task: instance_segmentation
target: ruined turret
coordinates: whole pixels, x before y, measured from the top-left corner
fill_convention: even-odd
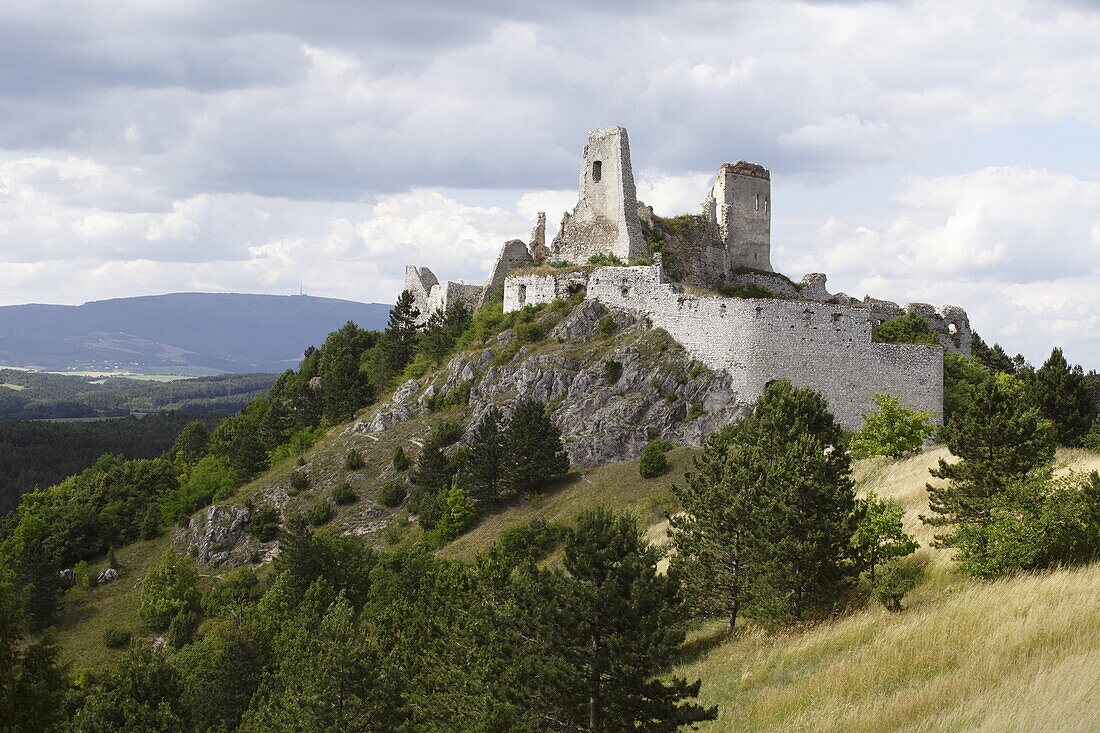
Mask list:
[[[728,272],[746,269],[772,271],[770,260],[770,229],[771,215],[770,192],[770,172],[762,166],[743,161],[736,163],[726,163],[721,166],[703,207],[704,215],[712,220],[725,247]]]
[[[599,128],[590,132],[583,156],[579,185],[579,200],[572,213],[565,215],[559,232],[553,243],[552,254],[554,259],[583,264],[595,255],[613,255],[625,262],[645,255],[645,244],[637,213],[637,203],[626,129],[617,126]]]

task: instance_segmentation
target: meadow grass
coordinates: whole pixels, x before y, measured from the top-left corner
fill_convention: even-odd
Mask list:
[[[749,624],[727,639],[722,622],[704,623],[692,632],[683,661],[672,673],[703,681],[702,701],[720,706],[720,719],[699,729],[703,731],[833,731],[858,732],[977,731],[1096,731],[1100,720],[1100,564],[1013,576],[987,584],[955,574],[948,551],[931,547],[932,531],[918,520],[927,510],[928,469],[950,454],[942,447],[903,460],[871,459],[854,465],[857,488],[897,499],[906,509],[905,526],[923,545],[917,556],[927,567],[924,582],[906,599],[906,611],[894,615],[875,605],[866,605],[836,619],[806,628],[770,634]],[[1058,462],[1064,471],[1100,469],[1100,454],[1083,451],[1059,451]]]

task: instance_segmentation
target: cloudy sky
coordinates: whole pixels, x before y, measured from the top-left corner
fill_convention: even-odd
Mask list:
[[[981,334],[1037,361],[1059,343],[1073,360],[1100,369],[1100,8],[1085,2],[699,2],[688,0],[402,2],[203,0],[46,1],[0,4],[0,303],[78,303],[93,299],[188,290],[293,293],[390,302],[400,290],[403,264],[428,264],[441,277],[479,282],[502,241],[527,235],[539,210],[546,210],[552,228],[574,201],[580,151],[588,129],[610,123],[628,127],[640,197],[663,214],[695,212],[719,163],[745,158],[771,168],[773,181],[773,265],[796,279],[810,270],[828,272],[830,288],[859,296],[963,305]]]

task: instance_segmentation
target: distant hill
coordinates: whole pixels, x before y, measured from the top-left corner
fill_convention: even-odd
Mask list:
[[[94,301],[78,306],[38,305],[0,306],[0,365],[63,370],[127,371],[141,373],[209,374],[216,372],[279,372],[296,366],[306,346],[320,345],[326,335],[350,319],[366,329],[382,329],[391,305],[305,296],[193,293],[174,294]]]

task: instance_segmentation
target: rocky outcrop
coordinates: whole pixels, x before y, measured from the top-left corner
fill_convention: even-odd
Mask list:
[[[392,398],[377,409],[372,419],[366,424],[358,423],[355,430],[368,432],[381,432],[401,423],[419,416],[425,411],[423,404],[417,400],[421,390],[421,384],[416,380],[409,380],[396,390]]]
[[[595,301],[583,301],[564,314],[548,313],[538,325],[548,329],[542,341],[520,347],[505,361],[495,347],[455,357],[435,379],[405,383],[391,401],[379,407],[366,430],[379,432],[403,420],[422,415],[460,390],[468,390],[469,432],[484,411],[495,404],[508,414],[518,399],[534,399],[549,405],[573,462],[582,465],[596,465],[636,457],[649,439],[656,436],[697,446],[713,431],[742,417],[750,408],[739,399],[727,376],[711,371],[695,361],[663,331],[652,328],[646,319],[616,310]],[[511,338],[507,332],[494,340],[498,347],[508,348]]]
[[[200,564],[214,563],[218,564],[225,563],[240,540],[250,519],[250,512],[248,508],[234,505],[214,505],[195,515],[189,520],[188,524],[177,532],[175,539],[177,545],[185,546],[188,553],[193,554]]]
[[[105,585],[118,580],[119,574],[117,570],[109,567],[104,570],[97,576],[96,585]]]

